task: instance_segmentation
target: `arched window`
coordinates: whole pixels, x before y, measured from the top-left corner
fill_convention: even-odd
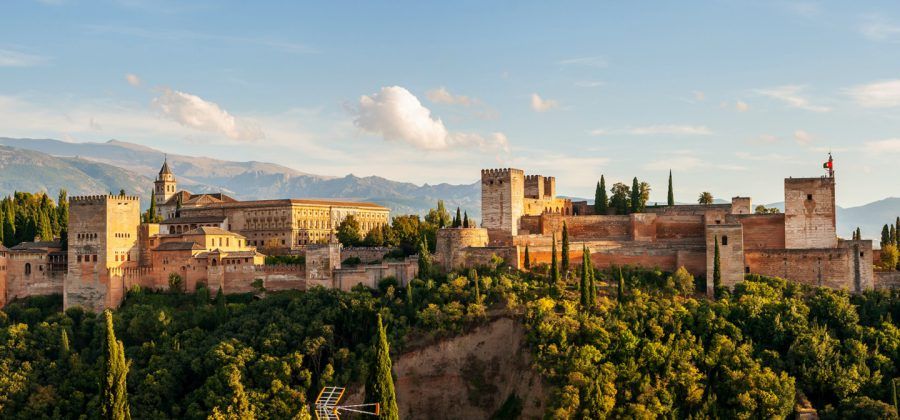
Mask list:
[[[26,276],[30,275],[31,273],[31,265],[30,263],[26,263],[24,268],[24,272]]]
[[[217,261],[216,259],[212,259],[212,266],[217,266]]]

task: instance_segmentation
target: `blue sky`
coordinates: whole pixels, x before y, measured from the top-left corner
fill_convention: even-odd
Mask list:
[[[467,183],[477,180],[480,168],[509,166],[556,177],[560,194],[590,196],[601,173],[610,184],[637,176],[653,185],[652,199],[664,200],[668,168],[675,173],[676,200],[693,201],[702,190],[721,198],[749,194],[757,204],[781,201],[783,177],[818,176],[827,151],[835,153],[839,205],[852,206],[899,194],[900,156],[900,6],[895,2],[713,1],[675,2],[297,2],[11,0],[0,5],[0,136],[56,138],[76,142],[120,139],[172,152],[238,160],[272,161],[309,173],[375,175],[418,183]]]

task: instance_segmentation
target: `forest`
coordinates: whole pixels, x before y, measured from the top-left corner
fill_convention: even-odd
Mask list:
[[[127,361],[127,402],[132,418],[213,418],[214,412],[263,418],[309,418],[308,406],[323,385],[363,386],[374,369],[377,315],[382,317],[393,356],[404,351],[411,341],[430,342],[464,333],[499,312],[526,324],[533,365],[549,386],[546,418],[784,418],[804,407],[814,407],[823,418],[896,418],[896,381],[900,356],[900,332],[893,320],[900,316],[900,294],[874,290],[855,297],[841,291],[806,287],[782,279],[752,276],[716,301],[694,294],[694,280],[684,269],[673,273],[627,267],[573,272],[553,284],[545,266],[530,272],[512,272],[498,259],[495,265],[464,273],[428,274],[404,287],[387,278],[376,291],[361,287],[349,292],[320,289],[273,293],[260,300],[250,295],[212,295],[203,285],[192,293],[132,290],[122,307],[113,312],[113,325]],[[0,413],[5,418],[97,418],[104,403],[100,383],[104,369],[102,317],[76,308],[61,312],[61,297],[32,297],[9,305],[0,314]],[[516,410],[506,410],[495,418],[517,418]],[[587,276],[594,277],[591,292],[582,287]]]

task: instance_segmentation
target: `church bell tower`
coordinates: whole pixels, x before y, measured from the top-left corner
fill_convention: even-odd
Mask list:
[[[153,196],[156,208],[158,213],[161,213],[162,208],[169,199],[174,196],[177,190],[177,184],[174,175],[170,169],[166,159],[163,164],[156,180],[154,183],[155,187]]]

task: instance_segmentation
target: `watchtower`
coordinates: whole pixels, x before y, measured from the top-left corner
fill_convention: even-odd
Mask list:
[[[161,214],[162,206],[177,192],[177,183],[173,173],[170,168],[166,159],[160,170],[157,178],[154,183],[154,191],[153,195],[154,203],[157,209],[158,214]]]
[[[837,247],[836,224],[835,187],[835,177],[821,177],[819,178],[787,178],[784,183],[785,221],[785,246],[789,249],[825,248],[833,248]]]
[[[524,171],[510,168],[501,169],[485,169],[481,171],[482,203],[482,227],[492,230],[500,230],[514,236],[517,235],[521,217],[524,211],[525,181]]]

